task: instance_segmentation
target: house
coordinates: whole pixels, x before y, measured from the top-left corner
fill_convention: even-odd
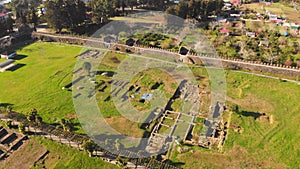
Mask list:
[[[223,8],[225,9],[223,10],[231,10],[232,8],[232,4],[230,3],[225,3]]]
[[[246,32],[246,36],[248,37],[255,38],[257,36],[257,32]]]
[[[269,41],[260,41],[259,45],[257,46],[269,47]]]
[[[224,25],[227,21],[228,20],[222,17],[217,17],[216,19],[219,26]]]
[[[0,1],[0,5],[4,5],[10,3],[12,1],[10,0],[3,0],[5,1]]]
[[[231,0],[231,3],[235,5],[240,5],[242,1],[240,0]]]
[[[228,29],[224,29],[224,28],[220,30],[220,33],[224,35],[229,36],[230,31]]]
[[[263,14],[259,13],[256,14],[257,19],[261,20],[265,19],[264,18]]]
[[[299,29],[299,25],[298,25],[294,23],[290,24],[290,29],[298,30]]]
[[[39,8],[38,11],[38,15],[39,17],[45,14],[46,14],[46,8]],[[87,16],[91,17],[92,13],[91,12],[87,12]]]
[[[236,18],[240,18],[241,14],[239,13],[240,14],[233,13],[229,15],[231,16],[230,17]]]
[[[272,22],[283,24],[285,21],[285,19],[277,16],[278,15],[270,14],[269,15],[269,21]]]
[[[294,23],[293,23],[291,24],[290,25],[290,31],[294,34],[295,34],[299,35],[300,33],[300,26]]]
[[[0,22],[3,21],[4,21],[9,18],[9,15],[6,13],[1,12],[0,15]]]

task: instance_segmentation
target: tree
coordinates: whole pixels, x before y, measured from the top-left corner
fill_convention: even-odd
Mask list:
[[[1,37],[8,34],[10,32],[12,32],[13,28],[14,20],[9,16],[7,19],[0,21],[0,35]]]
[[[169,6],[169,7],[166,12],[170,14],[173,14],[183,18],[190,18],[206,20],[208,15],[213,14],[217,14],[221,12],[221,10],[223,2],[222,0],[209,0],[205,1],[201,0],[190,0],[188,1],[179,1],[181,2],[177,5],[173,6]]]
[[[5,122],[7,123],[5,124],[8,128],[12,128],[13,127],[12,122],[13,121],[9,120]]]
[[[35,10],[40,3],[40,1],[38,0],[12,0],[11,3],[12,10],[14,11],[16,17],[17,23],[22,25],[23,24],[33,23],[36,24],[37,22],[37,20],[35,12],[36,12]]]
[[[117,165],[120,167],[125,167],[127,165],[128,161],[128,159],[124,157],[118,156],[116,160],[117,161]]]
[[[42,117],[41,116],[37,114],[35,118],[35,122],[39,125],[41,125],[43,121]]]
[[[65,15],[61,15],[63,14],[63,9],[61,7],[64,5],[62,0],[58,0],[60,1],[48,1],[46,2],[45,7],[47,8],[47,12],[45,16],[48,24],[54,29],[58,32],[62,32],[61,31],[65,26]],[[56,9],[60,9],[58,10],[56,12]]]
[[[83,23],[86,18],[86,7],[84,2],[80,0],[66,0],[67,2],[67,7],[69,22],[69,26],[71,29],[75,29],[76,28]]]
[[[20,132],[24,134],[26,133],[25,126],[25,124],[24,123],[20,123],[18,127]]]
[[[35,10],[32,10],[30,14],[28,16],[28,21],[34,25],[34,27],[36,27],[38,23],[38,17]]]
[[[35,122],[36,121],[37,111],[35,108],[30,111],[30,112],[27,116],[28,121],[31,122]]]
[[[85,3],[80,0],[71,1],[73,0],[55,0],[53,1],[48,1],[45,3],[45,7],[47,11],[45,16],[48,24],[59,33],[63,28],[70,29],[72,30],[77,28],[79,25],[83,23],[86,18],[86,10]]]
[[[132,12],[134,7],[135,6],[137,5],[137,0],[127,0],[128,7],[129,6],[131,9]],[[157,1],[157,6],[161,6],[162,5],[158,3],[162,1],[159,1],[161,0]]]
[[[106,23],[108,20],[108,18],[114,16],[114,12],[115,13],[113,6],[114,8],[113,2],[109,0],[92,0],[89,5],[92,10],[93,15],[92,18],[93,23],[99,24],[104,23]]]
[[[82,145],[82,148],[89,153],[90,158],[91,157],[94,150],[96,150],[97,146],[97,145],[94,141],[90,140],[85,141]]]
[[[60,123],[63,128],[64,131],[71,131],[73,129],[73,125],[71,121],[65,119],[61,119]]]
[[[233,112],[238,113],[239,113],[239,106],[235,104],[233,104],[231,108]]]
[[[41,116],[38,114],[37,109],[35,109],[35,108],[31,110],[27,116],[27,120],[32,123],[39,125],[42,124],[42,120],[43,121]]]
[[[12,106],[10,105],[9,104],[6,108],[7,113],[8,112],[11,112],[12,110]]]

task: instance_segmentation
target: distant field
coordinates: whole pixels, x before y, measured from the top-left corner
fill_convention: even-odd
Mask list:
[[[300,13],[299,9],[298,11],[292,8],[293,7],[286,6],[280,3],[273,3],[269,6],[266,6],[266,4],[263,8],[263,3],[254,3],[250,4],[245,4],[244,6],[247,8],[252,9],[260,13],[265,13],[265,10],[267,10],[273,14],[284,17],[288,20],[292,22],[299,22],[300,18]]]

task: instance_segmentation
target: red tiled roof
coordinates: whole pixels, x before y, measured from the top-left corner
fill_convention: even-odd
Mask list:
[[[223,33],[229,33],[229,30],[225,29],[221,29],[220,32]]]
[[[8,13],[4,13],[0,12],[0,18],[2,16],[6,16],[7,14]]]

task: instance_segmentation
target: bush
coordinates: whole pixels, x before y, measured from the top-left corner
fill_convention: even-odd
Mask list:
[[[6,121],[6,125],[5,123],[6,127],[8,127],[10,129],[13,127],[12,122],[13,121],[10,120]]]

